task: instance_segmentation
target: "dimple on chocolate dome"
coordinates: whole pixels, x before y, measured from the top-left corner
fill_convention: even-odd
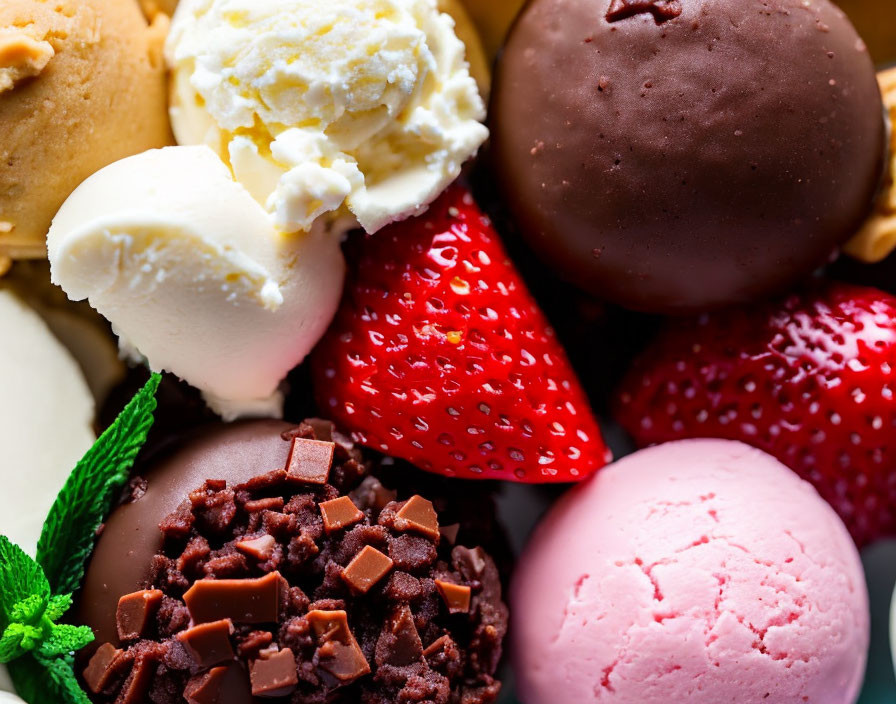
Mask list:
[[[823,263],[855,231],[869,210],[882,173],[886,139],[881,100],[869,52],[843,13],[827,0],[532,0],[514,26],[497,69],[491,113],[494,165],[516,223],[534,248],[570,280],[586,290],[631,308],[659,312],[695,311],[750,300],[784,289]]]
[[[378,478],[388,476],[390,460],[366,458],[329,423],[313,420],[296,427],[273,421],[258,421],[209,430],[152,466],[108,519],[88,567],[77,618],[94,629],[97,645],[79,669],[93,701],[100,703],[245,704],[256,701],[383,704],[401,701],[482,704],[495,701],[501,684],[494,678],[507,621],[498,572],[491,557],[478,544],[479,528],[458,518],[465,510],[448,507],[440,500],[388,490]]]

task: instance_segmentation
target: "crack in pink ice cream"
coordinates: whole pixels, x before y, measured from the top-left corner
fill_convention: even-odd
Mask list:
[[[803,702],[838,704],[855,701],[864,668],[869,631],[866,589],[857,553],[842,523],[808,484],[770,457],[738,443],[722,441],[685,441],[643,451],[610,467],[563,499],[542,524],[523,558],[514,581],[514,653],[522,699],[527,704],[610,702]]]

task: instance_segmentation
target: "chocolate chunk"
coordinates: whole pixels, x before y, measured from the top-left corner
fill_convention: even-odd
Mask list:
[[[442,538],[452,545],[456,543],[460,527],[460,524],[455,523],[447,526],[440,526],[439,530],[441,538]]]
[[[230,635],[233,630],[232,622],[228,619],[200,624],[178,634],[177,638],[199,667],[205,668],[232,659],[234,654],[230,639]]]
[[[386,664],[397,667],[404,667],[417,662],[423,657],[424,652],[421,640],[411,610],[407,605],[403,605],[394,611],[386,622],[378,640],[376,648],[376,659],[377,665]]]
[[[306,616],[318,639],[319,646],[316,653],[319,668],[334,677],[338,683],[346,684],[362,676],[370,673],[371,669],[348,625],[347,616],[345,610],[312,610]]]
[[[123,651],[114,647],[111,643],[104,643],[97,650],[91,658],[83,673],[83,677],[90,690],[94,693],[98,693],[106,688],[117,671],[115,665],[117,660]]]
[[[325,442],[297,437],[292,440],[292,447],[287,461],[286,470],[290,478],[312,484],[323,485],[327,483],[336,445],[332,442]]]
[[[281,577],[279,572],[273,572],[263,577],[256,579],[219,580],[203,579],[198,581],[185,593],[183,598],[194,622],[203,623],[229,618],[238,623],[257,623],[276,622],[278,618],[280,595]]]
[[[266,631],[250,631],[239,643],[237,649],[239,656],[245,658],[254,657],[258,657],[259,651],[270,646],[273,641],[273,634]]]
[[[361,483],[350,495],[354,503],[358,506],[364,509],[373,509],[380,512],[387,504],[397,499],[397,492],[385,488],[377,478],[368,475]]]
[[[484,551],[479,547],[472,549],[462,546],[457,546],[452,551],[452,561],[454,565],[463,575],[469,581],[478,580],[483,575],[489,562],[489,559]]]
[[[332,533],[363,520],[364,515],[354,504],[349,497],[343,496],[336,499],[320,503],[319,507],[323,518],[324,527],[327,533]]]
[[[249,513],[257,513],[265,510],[274,511],[281,511],[284,506],[284,497],[268,497],[262,499],[246,501],[244,505],[245,510]]]
[[[120,695],[115,699],[116,704],[144,704],[146,700],[146,693],[148,689],[157,665],[164,655],[165,647],[159,644],[152,644],[152,648],[144,652],[138,652],[131,671],[124,683]]]
[[[353,637],[349,628],[347,618],[347,613],[343,610],[333,610],[311,609],[306,617],[317,637],[324,640],[335,639],[346,642]]]
[[[298,681],[295,658],[291,649],[286,648],[272,654],[264,655],[252,662],[250,669],[252,695],[262,697],[280,697],[287,696],[296,688]]]
[[[471,602],[471,589],[469,586],[459,585],[436,579],[435,583],[448,608],[450,613],[469,613]]]
[[[426,648],[423,652],[423,657],[428,658],[434,658],[452,647],[456,647],[449,635],[443,635],[428,646]]]
[[[236,548],[250,556],[263,561],[270,559],[273,553],[276,541],[272,535],[263,535],[254,539],[242,540],[236,543]]]
[[[355,590],[361,593],[366,593],[389,572],[394,562],[386,555],[368,544],[357,554],[342,572],[343,579]]]
[[[148,624],[154,615],[160,604],[163,597],[163,592],[159,590],[142,590],[120,597],[116,612],[116,625],[119,638],[122,641],[136,640],[144,635]]]
[[[188,704],[248,704],[252,701],[248,678],[244,669],[237,663],[226,666],[217,667],[205,673],[192,678],[188,683],[183,694]]]
[[[395,529],[403,531],[414,531],[422,534],[436,541],[440,538],[438,519],[432,503],[418,495],[413,495],[396,514]]]

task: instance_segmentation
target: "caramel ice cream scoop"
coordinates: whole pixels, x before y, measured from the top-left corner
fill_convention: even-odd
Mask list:
[[[135,0],[60,0],[51,3],[34,0],[3,0],[0,4],[0,260],[45,256],[45,237],[52,218],[65,199],[86,177],[115,160],[172,142],[168,120],[162,47],[168,19],[160,15],[150,26]]]

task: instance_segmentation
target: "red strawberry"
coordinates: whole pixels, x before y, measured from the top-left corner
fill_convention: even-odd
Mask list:
[[[583,479],[611,459],[584,394],[550,326],[514,268],[488,219],[479,211],[467,190],[454,186],[436,201],[425,215],[389,227],[358,242],[342,305],[330,330],[312,355],[313,377],[317,399],[336,422],[353,431],[355,441],[405,459],[427,470],[456,477],[506,479],[527,482],[563,482]]]
[[[765,450],[812,482],[842,517],[860,546],[896,529],[896,298],[875,289],[834,283],[778,303],[726,311],[690,321],[675,321],[635,364],[623,382],[616,400],[617,418],[641,446],[680,438],[713,437],[739,440]]]

